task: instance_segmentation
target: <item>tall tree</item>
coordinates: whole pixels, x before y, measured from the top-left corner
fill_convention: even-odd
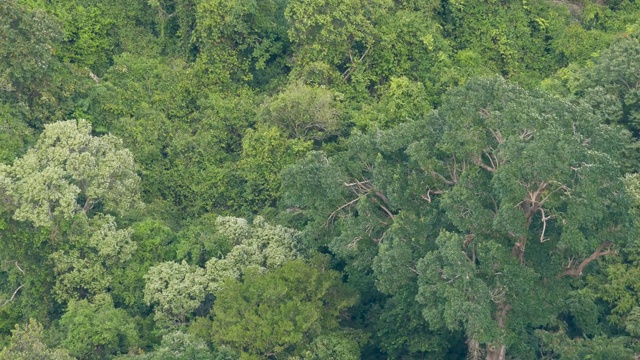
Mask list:
[[[3,196],[3,204],[12,215],[13,220],[27,222],[32,234],[47,234],[29,239],[7,237],[6,241],[14,240],[22,243],[6,245],[9,249],[33,248],[37,254],[29,255],[17,250],[15,261],[32,265],[40,256],[53,260],[57,294],[60,300],[91,296],[108,289],[110,281],[109,268],[128,260],[136,247],[131,240],[129,229],[118,229],[115,216],[140,205],[138,185],[139,181],[131,153],[122,147],[122,140],[110,135],[99,137],[92,136],[90,124],[83,120],[78,121],[72,120],[47,125],[35,145],[10,165],[0,165],[0,192]]]
[[[440,109],[422,120],[407,123],[389,131],[353,139],[346,151],[330,158],[317,152],[286,172],[283,184],[288,204],[310,217],[307,234],[311,239],[327,233],[324,244],[354,267],[357,263],[364,272],[375,257],[378,289],[396,296],[403,290],[395,283],[399,277],[415,282],[418,304],[432,329],[464,330],[470,353],[485,351],[488,359],[505,359],[507,348],[518,356],[532,352],[529,341],[519,341],[530,329],[550,325],[562,311],[563,298],[573,277],[579,277],[594,267],[593,263],[627,243],[630,229],[628,197],[621,179],[620,151],[629,140],[622,128],[605,124],[585,105],[576,105],[536,92],[528,92],[500,78],[476,79],[449,93]]]

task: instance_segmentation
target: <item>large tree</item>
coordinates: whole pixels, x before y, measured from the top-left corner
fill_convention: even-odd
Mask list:
[[[121,140],[111,135],[96,137],[92,135],[90,124],[83,120],[71,120],[47,125],[35,145],[10,165],[0,164],[0,190],[2,205],[12,217],[6,221],[13,226],[3,238],[3,259],[15,261],[15,269],[27,277],[23,281],[41,283],[33,279],[52,270],[55,276],[57,299],[64,300],[80,297],[89,297],[108,289],[111,281],[110,271],[128,260],[136,248],[131,239],[129,229],[119,229],[116,221],[117,216],[139,205],[139,181],[131,153],[122,147]],[[42,265],[52,265],[52,269]]]
[[[325,239],[314,245],[328,245],[329,249],[348,262],[351,276],[372,266],[378,277],[377,288],[404,303],[406,311],[417,306],[433,330],[461,331],[466,335],[470,356],[484,351],[489,359],[504,359],[507,350],[519,356],[532,352],[532,340],[526,335],[530,330],[555,324],[561,311],[571,280],[594,268],[596,260],[615,253],[627,241],[630,229],[629,204],[619,165],[621,150],[628,141],[628,134],[622,128],[605,124],[585,105],[576,105],[536,92],[529,92],[500,78],[494,77],[473,80],[448,94],[441,108],[423,119],[407,123],[389,131],[353,138],[344,151],[331,157],[316,152],[286,172],[283,184],[289,206],[307,217],[309,238]]]

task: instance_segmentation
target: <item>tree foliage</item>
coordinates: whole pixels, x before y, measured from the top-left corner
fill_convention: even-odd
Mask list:
[[[639,354],[640,314],[637,230],[640,187],[638,173],[638,95],[640,8],[637,1],[462,0],[202,0],[92,1],[4,0],[0,10],[0,358],[202,359],[275,358],[306,359],[628,359]]]
[[[250,357],[274,356],[299,353],[310,340],[325,332],[339,329],[337,319],[343,310],[355,302],[355,296],[347,290],[340,281],[338,272],[329,270],[324,272],[295,259],[270,273],[262,275],[257,272],[248,272],[241,281],[231,279],[218,294],[214,308],[213,338],[221,343],[240,349]],[[357,355],[352,347],[351,353],[346,353],[346,357]],[[314,346],[321,346],[319,342]]]

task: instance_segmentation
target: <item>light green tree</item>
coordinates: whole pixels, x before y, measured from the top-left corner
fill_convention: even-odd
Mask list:
[[[341,116],[337,99],[338,94],[331,90],[323,87],[307,85],[299,81],[289,85],[279,94],[266,100],[258,115],[264,122],[281,127],[289,137],[305,140],[322,140],[333,135],[337,135],[341,128]]]
[[[216,223],[219,233],[228,238],[229,243],[234,244],[230,252],[219,259],[215,257],[206,262],[206,269],[209,289],[214,293],[223,287],[223,283],[229,279],[240,279],[248,271],[261,273],[279,268],[287,262],[298,258],[300,255],[297,249],[297,241],[298,233],[294,230],[277,225],[269,225],[262,217],[256,217],[250,225],[245,219],[229,217],[219,217]]]
[[[121,213],[139,204],[138,189],[139,180],[132,155],[127,149],[122,149],[122,140],[110,135],[95,138],[91,133],[91,125],[85,120],[71,120],[47,125],[33,148],[29,149],[26,154],[9,166],[0,165],[0,186],[14,207],[14,219],[32,222],[36,227],[52,227],[52,239],[56,239],[64,221],[68,221],[79,215],[89,217],[93,214],[92,209],[98,205],[104,210]]]
[[[63,349],[51,349],[43,342],[44,334],[44,330],[42,325],[35,320],[31,319],[28,323],[22,326],[17,324],[12,332],[11,340],[9,345],[0,351],[0,359],[5,360],[73,360],[74,358],[70,356],[68,351]]]
[[[218,217],[215,222],[215,233],[210,239],[217,242],[230,245],[230,250],[208,260],[203,268],[183,261],[182,263],[166,262],[151,267],[145,277],[146,283],[144,291],[146,304],[155,305],[155,319],[163,321],[167,321],[169,325],[181,325],[192,319],[196,311],[203,303],[208,294],[217,295],[228,279],[240,279],[248,272],[262,273],[277,269],[287,262],[300,257],[296,247],[297,231],[280,226],[273,226],[266,223],[263,218],[258,217],[250,224],[246,219],[230,217]]]
[[[145,277],[144,300],[149,305],[154,304],[155,317],[156,321],[167,322],[171,325],[180,325],[193,317],[193,313],[205,299],[207,283],[204,270],[198,267],[189,265],[185,262],[180,263],[170,262],[165,262],[151,267]]]
[[[106,290],[110,283],[109,268],[122,264],[130,258],[136,247],[130,238],[131,232],[125,229],[118,229],[114,215],[121,214],[141,204],[139,197],[139,182],[132,154],[122,147],[122,141],[113,136],[94,137],[91,133],[91,125],[83,120],[48,124],[34,146],[10,165],[0,165],[0,189],[7,208],[13,215],[13,219],[26,222],[49,233],[47,255],[53,260],[56,277],[56,291],[60,300],[89,297]],[[23,259],[27,263],[34,259]]]

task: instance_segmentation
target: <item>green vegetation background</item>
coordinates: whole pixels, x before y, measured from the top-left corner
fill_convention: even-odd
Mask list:
[[[640,1],[617,0],[0,0],[0,359],[490,359],[632,359],[640,356],[640,150]]]

